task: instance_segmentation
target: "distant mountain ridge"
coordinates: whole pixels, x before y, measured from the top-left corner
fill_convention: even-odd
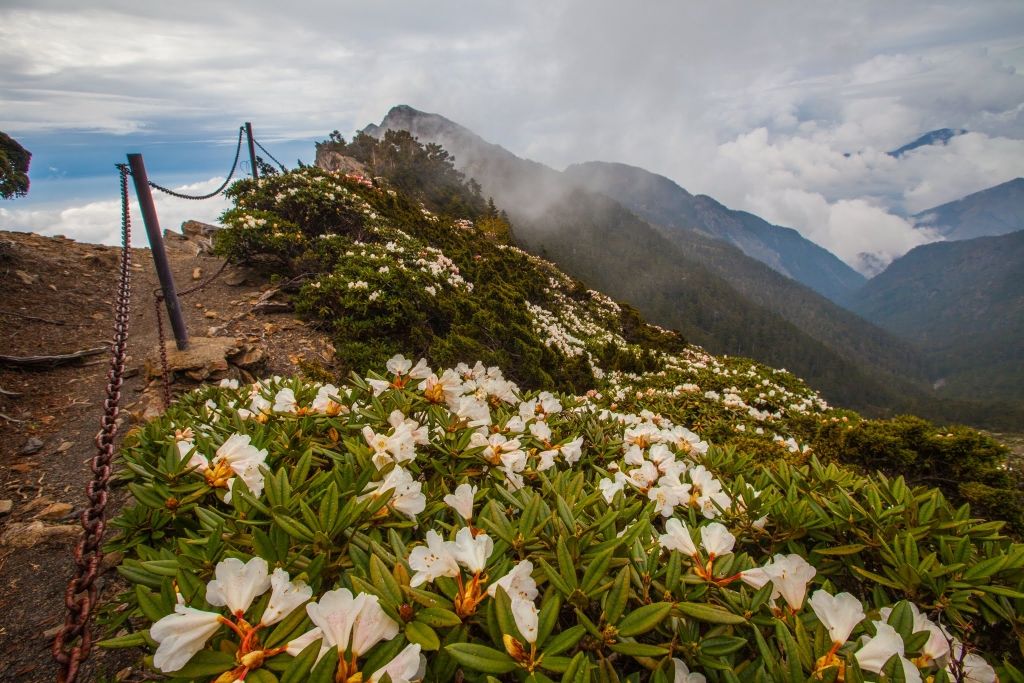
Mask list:
[[[917,345],[930,355],[940,381],[939,394],[954,398],[1000,399],[1024,402],[1024,230],[1003,235],[959,241],[939,242],[917,247],[898,259],[854,294],[847,302],[851,309],[875,323]]]
[[[965,240],[979,237],[1003,235],[1024,229],[1024,177],[1015,179],[969,195],[963,198],[913,215],[917,228],[926,228],[936,231],[946,240]]]
[[[800,235],[796,230],[773,225],[753,214],[729,209],[709,196],[691,194],[670,179],[637,167],[608,162],[587,162],[568,167],[564,174],[588,189],[606,194],[646,218],[664,226],[681,230],[694,230],[734,245],[750,256],[834,301],[841,299],[865,283],[866,278],[828,251]]]
[[[407,130],[422,141],[440,144],[454,156],[457,168],[477,181],[513,219],[516,237],[523,246],[556,262],[564,271],[619,300],[630,302],[655,323],[681,329],[689,339],[715,352],[747,356],[800,371],[807,380],[837,402],[874,413],[884,412],[908,392],[923,396],[929,373],[921,356],[913,347],[837,306],[809,288],[750,257],[731,244],[713,237],[711,229],[686,229],[661,225],[605,195],[581,187],[577,179],[535,162],[522,159],[444,117],[403,106],[393,108],[380,125],[367,126],[363,132],[378,137],[388,130]],[[760,227],[755,216],[727,210],[709,198],[693,197],[666,178],[648,174],[691,198],[695,221],[718,222],[735,230],[744,219]]]
[[[966,134],[968,131],[964,129],[957,129],[943,128],[928,132],[912,142],[886,154],[890,156],[897,158],[914,149],[925,146],[936,145],[943,145],[947,144],[949,140],[958,135]]]

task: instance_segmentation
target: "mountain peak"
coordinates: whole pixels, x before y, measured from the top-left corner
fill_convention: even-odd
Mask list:
[[[1016,178],[1007,182],[966,196],[961,199],[938,206],[919,213],[914,216],[917,228],[928,228],[939,233],[945,240],[961,240],[984,236],[1002,235],[1024,229],[1024,178]]]
[[[924,146],[945,146],[952,137],[968,133],[967,129],[959,129],[943,128],[928,132],[912,142],[886,154],[895,158],[899,158],[904,154],[914,149]]]

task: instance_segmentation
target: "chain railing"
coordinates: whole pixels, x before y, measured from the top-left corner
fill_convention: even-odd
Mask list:
[[[131,172],[127,164],[118,164],[122,210],[122,250],[111,362],[101,420],[101,429],[96,438],[97,453],[91,462],[93,477],[85,490],[90,503],[81,515],[82,530],[74,550],[75,569],[65,593],[66,621],[54,640],[52,653],[59,666],[57,681],[61,683],[75,683],[82,665],[91,652],[94,641],[88,624],[98,602],[98,578],[103,557],[102,538],[106,529],[106,510],[109,498],[109,482],[118,426],[119,409],[129,328],[131,263],[131,226],[128,193],[128,178]],[[197,201],[215,198],[227,188],[238,168],[245,126],[241,126],[232,166],[224,183],[213,192],[200,196],[182,194],[149,181],[148,186],[177,198]],[[154,291],[162,371],[164,407],[168,407],[171,400],[168,363],[160,304],[163,300],[163,289]],[[177,294],[184,296],[203,289],[216,279],[228,265],[226,260],[215,273],[202,282]],[[257,146],[285,172],[286,168],[255,140]]]
[[[287,168],[280,162],[269,153],[258,141],[254,139],[254,144],[262,151],[273,161],[279,166],[282,172],[287,172]]]
[[[100,431],[94,439],[98,450],[91,463],[93,478],[87,488],[88,505],[81,515],[82,530],[74,550],[75,571],[65,592],[66,621],[54,640],[53,654],[60,667],[57,679],[60,683],[76,681],[82,662],[88,657],[93,643],[89,623],[98,598],[97,579],[103,557],[102,539],[106,526],[106,508],[109,496],[109,481],[119,414],[120,391],[122,386],[129,325],[131,264],[131,229],[128,198],[128,167],[119,164],[122,206],[122,249],[111,364],[109,372]]]
[[[226,179],[222,185],[212,192],[208,194],[200,196],[195,196],[179,193],[159,185],[151,181],[147,184],[153,188],[177,198],[191,200],[204,200],[212,198],[218,195],[226,189],[232,178],[238,166],[240,156],[244,127],[240,127],[235,156],[232,166]]]

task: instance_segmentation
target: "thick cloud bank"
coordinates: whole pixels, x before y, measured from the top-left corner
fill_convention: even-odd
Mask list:
[[[104,199],[68,206],[60,204],[34,206],[30,208],[19,209],[15,205],[10,208],[0,206],[0,226],[7,230],[31,232],[49,236],[62,235],[82,242],[121,245],[121,199],[116,197],[111,199]],[[154,190],[153,197],[161,229],[179,230],[181,223],[187,220],[195,220],[215,224],[219,216],[230,204],[225,198],[219,197],[200,202],[178,199]],[[133,247],[149,247],[145,227],[134,190],[129,183],[130,210]],[[216,189],[225,179],[221,177],[198,183],[170,188],[184,194],[201,195]]]
[[[688,189],[795,228],[867,274],[932,236],[901,218],[1024,174],[1024,4],[1014,0],[977,3],[916,1],[813,4],[798,2],[636,3],[584,0],[538,3],[395,2],[383,4],[252,0],[243,10],[194,0],[133,6],[107,0],[88,4],[17,0],[0,10],[0,129],[17,136],[70,130],[208,137],[252,119],[265,138],[319,138],[336,128],[349,135],[400,102],[444,115],[519,154],[559,167],[592,159],[625,162],[667,175]],[[885,154],[932,130],[945,127],[970,130],[943,146],[919,148],[897,160]],[[31,220],[74,226],[74,218],[101,210],[89,204]],[[7,207],[2,222],[26,221],[24,210]]]

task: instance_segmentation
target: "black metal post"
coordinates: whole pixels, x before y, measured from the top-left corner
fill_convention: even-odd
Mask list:
[[[166,253],[143,159],[142,154],[128,154],[127,156],[140,207],[150,244],[168,315],[178,350],[186,350],[189,345],[188,336],[168,258]]]
[[[253,179],[258,181],[258,169],[256,161],[256,156],[251,124],[250,122],[244,122],[248,143],[248,147]]]

